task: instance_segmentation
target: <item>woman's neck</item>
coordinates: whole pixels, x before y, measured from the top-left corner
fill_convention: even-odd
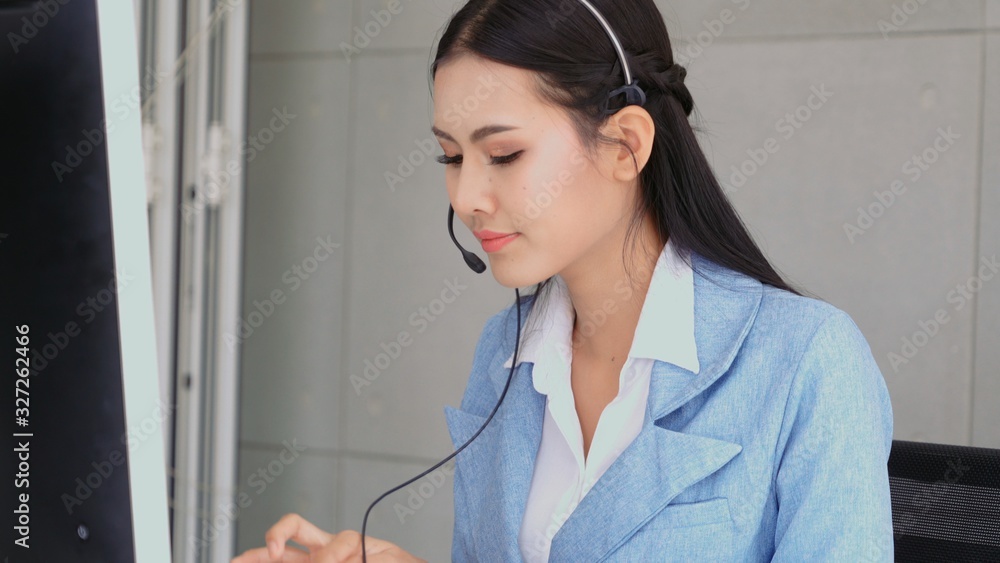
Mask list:
[[[579,274],[563,275],[575,312],[573,335],[573,354],[584,361],[603,363],[622,363],[629,351],[655,266],[663,247],[651,220],[646,220],[641,231],[635,238],[630,267],[631,279],[627,276],[622,256],[623,236],[618,240],[594,249],[590,267],[578,268]]]

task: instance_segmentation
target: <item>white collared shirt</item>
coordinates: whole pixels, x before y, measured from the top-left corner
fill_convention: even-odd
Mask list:
[[[668,240],[656,264],[640,315],[629,354],[621,370],[618,394],[605,408],[600,416],[588,454],[584,461],[582,432],[571,387],[572,343],[574,312],[564,280],[558,275],[553,278],[551,292],[531,314],[526,325],[535,329],[525,333],[517,362],[533,362],[533,385],[538,392],[547,396],[542,436],[518,539],[522,556],[527,563],[548,562],[551,539],[589,490],[618,456],[637,436],[645,419],[650,377],[654,360],[669,362],[697,374],[699,367],[694,336],[694,292],[692,272]],[[602,319],[578,319],[583,330],[589,321],[599,328]],[[504,365],[509,369],[513,358],[512,353]],[[623,305],[627,293],[623,293],[617,306]]]

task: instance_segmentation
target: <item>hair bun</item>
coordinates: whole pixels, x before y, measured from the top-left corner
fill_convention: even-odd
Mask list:
[[[689,91],[684,82],[687,72],[683,66],[674,62],[664,70],[657,72],[649,73],[654,86],[661,92],[669,96],[674,98],[678,101],[686,115],[690,115],[693,108],[693,100]]]
[[[650,73],[654,80],[654,84],[663,91],[669,93],[675,85],[682,85],[687,74],[686,70],[681,64],[673,63],[664,70],[658,72]]]
[[[676,81],[682,84],[687,74],[686,68],[679,64],[675,63],[674,62],[668,70],[672,69],[676,69]]]

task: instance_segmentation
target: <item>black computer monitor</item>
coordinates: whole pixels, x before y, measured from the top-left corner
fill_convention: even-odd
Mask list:
[[[3,374],[3,484],[4,514],[2,557],[9,561],[78,562],[170,561],[169,523],[163,434],[170,407],[160,400],[155,346],[139,97],[139,72],[135,19],[131,1],[79,0],[0,1],[0,262],[0,370]]]

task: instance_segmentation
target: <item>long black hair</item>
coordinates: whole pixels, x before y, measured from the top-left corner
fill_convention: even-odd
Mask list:
[[[689,119],[695,104],[683,81],[687,70],[675,63],[665,23],[653,0],[590,0],[617,34],[633,75],[648,94],[644,106],[656,124],[651,156],[639,175],[640,194],[627,231],[625,245],[647,214],[653,218],[661,242],[668,239],[682,257],[692,250],[711,261],[797,295],[804,295],[783,280],[759,249],[726,196],[696,138]],[[606,119],[601,106],[610,92],[626,81],[616,52],[602,25],[579,0],[470,0],[452,16],[441,36],[430,70],[431,83],[439,66],[461,55],[471,55],[513,67],[534,71],[539,98],[565,109],[584,147],[591,151],[600,142],[628,146],[624,141],[603,135],[599,129]],[[535,286],[535,297],[552,278],[548,278]]]

